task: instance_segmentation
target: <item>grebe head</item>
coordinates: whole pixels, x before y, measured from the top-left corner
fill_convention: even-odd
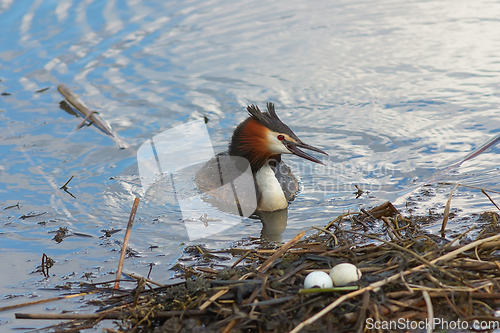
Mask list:
[[[229,148],[229,155],[245,157],[250,163],[254,172],[259,169],[272,157],[279,155],[275,158],[279,159],[281,154],[293,154],[317,163],[323,164],[320,160],[302,151],[298,148],[303,148],[318,152],[327,155],[327,153],[317,148],[302,142],[288,126],[279,119],[275,111],[273,103],[267,103],[267,112],[261,112],[257,106],[251,105],[247,107],[250,117],[238,125],[233,134]]]

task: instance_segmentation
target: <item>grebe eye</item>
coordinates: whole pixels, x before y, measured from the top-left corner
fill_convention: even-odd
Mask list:
[[[286,138],[282,135],[278,135],[277,137],[279,141],[280,139],[280,141],[285,139]]]

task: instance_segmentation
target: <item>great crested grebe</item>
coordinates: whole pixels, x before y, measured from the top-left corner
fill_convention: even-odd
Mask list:
[[[257,106],[251,105],[247,107],[250,117],[238,125],[234,131],[229,146],[229,150],[216,156],[233,156],[242,157],[249,161],[254,180],[257,199],[257,211],[271,212],[287,208],[289,201],[293,200],[295,195],[299,189],[299,184],[291,170],[281,159],[281,154],[293,154],[317,163],[323,164],[320,160],[298,149],[303,148],[329,155],[320,149],[304,143],[293,132],[290,128],[279,119],[275,111],[273,103],[267,103],[267,112],[261,112]],[[213,158],[195,175],[195,183],[203,192],[208,192],[220,185],[220,178],[221,167],[218,158]],[[217,181],[212,181],[215,176]]]

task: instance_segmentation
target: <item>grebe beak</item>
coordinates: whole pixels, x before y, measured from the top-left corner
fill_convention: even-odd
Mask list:
[[[302,142],[294,142],[282,140],[287,149],[293,154],[303,158],[311,161],[317,163],[324,165],[325,164],[316,158],[306,153],[299,149],[300,148],[308,149],[317,152],[321,153],[328,156],[328,154],[320,149]]]

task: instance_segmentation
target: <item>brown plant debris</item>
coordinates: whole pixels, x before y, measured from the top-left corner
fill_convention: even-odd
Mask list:
[[[372,331],[366,323],[377,321],[395,321],[416,322],[434,318],[450,321],[459,320],[471,323],[476,319],[498,321],[494,314],[500,303],[500,239],[497,213],[491,212],[478,216],[475,227],[461,234],[446,238],[424,232],[417,222],[420,217],[403,217],[390,202],[370,210],[345,214],[335,219],[317,233],[302,240],[303,232],[284,245],[276,247],[229,248],[225,250],[211,251],[202,246],[190,247],[189,253],[199,258],[190,266],[176,265],[178,275],[186,280],[169,286],[155,286],[148,280],[137,276],[137,288],[110,296],[112,288],[103,288],[87,283],[85,290],[101,292],[99,312],[88,314],[17,314],[18,318],[47,319],[74,319],[73,326],[79,321],[82,326],[108,319],[114,319],[119,332],[354,332]],[[306,275],[313,270],[328,270],[335,265],[344,262],[355,264],[363,273],[361,280],[344,288],[301,292]],[[233,257],[230,261],[220,259],[225,256]],[[226,269],[215,269],[225,263]],[[438,326],[434,329],[446,329]]]

